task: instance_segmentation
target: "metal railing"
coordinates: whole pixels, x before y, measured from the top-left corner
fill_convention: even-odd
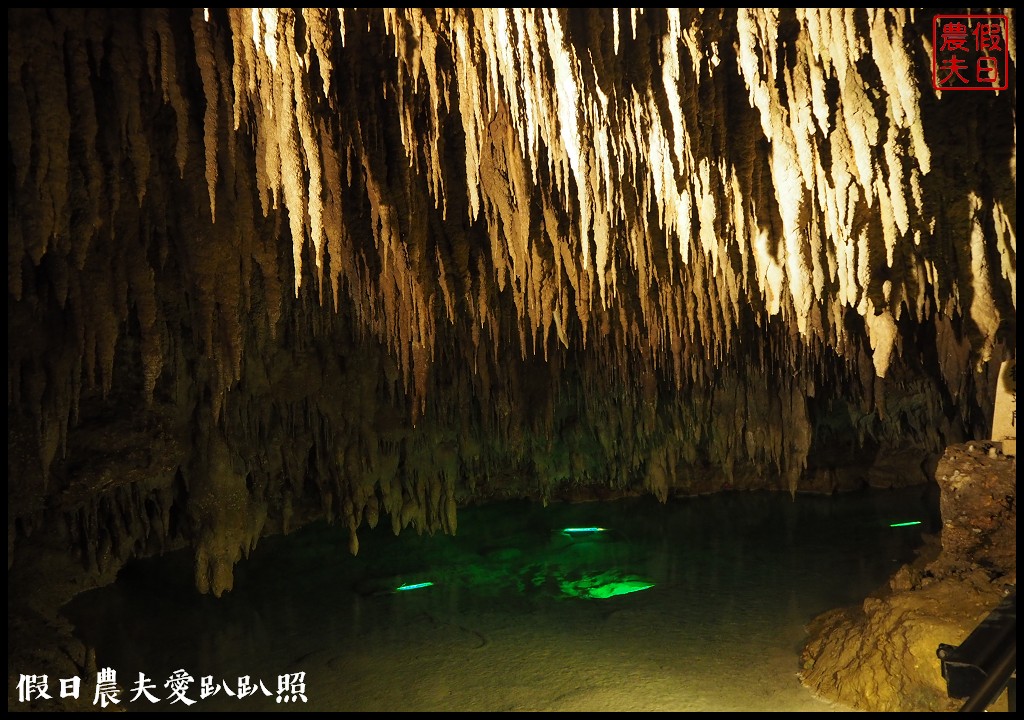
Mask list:
[[[942,667],[942,674],[947,683],[947,693],[950,698],[967,699],[960,712],[985,711],[1006,689],[1008,693],[1009,711],[1015,712],[1016,698],[1015,678],[1016,668],[1016,594],[1014,589],[978,626],[959,646],[940,644],[937,651]]]

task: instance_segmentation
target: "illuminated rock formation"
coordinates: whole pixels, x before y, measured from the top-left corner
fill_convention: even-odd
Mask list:
[[[395,531],[455,532],[460,503],[507,496],[552,497],[571,492],[694,493],[733,487],[832,492],[872,481],[872,465],[900,453],[895,482],[921,482],[948,443],[986,434],[998,362],[1013,354],[1015,329],[1015,41],[1009,36],[1009,91],[940,94],[931,87],[932,18],[905,10],[345,9],[24,9],[9,11],[8,250],[9,568],[35,528],[59,526],[49,541],[103,573],[133,557],[187,544],[195,549],[197,587],[218,595],[231,587],[231,568],[263,536],[323,515],[346,528],[356,553],[360,526],[389,522]]]

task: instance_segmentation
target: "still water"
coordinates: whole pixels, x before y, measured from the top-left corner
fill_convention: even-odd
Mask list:
[[[98,667],[116,670],[122,708],[132,711],[846,711],[812,696],[796,678],[807,622],[827,609],[860,602],[914,555],[924,533],[938,532],[939,520],[934,488],[923,486],[900,491],[870,491],[827,497],[764,493],[731,493],[659,502],[647,497],[600,503],[538,505],[512,501],[461,510],[457,535],[393,534],[388,522],[361,531],[358,557],[347,552],[347,530],[320,524],[264,541],[236,567],[234,590],[219,599],[195,593],[190,553],[177,553],[127,566],[114,585],[81,595],[64,609],[85,642],[96,648]],[[149,681],[152,700],[135,691],[141,673]],[[922,524],[891,528],[894,523],[920,520]],[[174,674],[193,678],[175,687]]]

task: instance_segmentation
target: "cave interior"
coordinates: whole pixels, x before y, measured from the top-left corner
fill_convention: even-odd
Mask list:
[[[8,10],[8,523],[9,677],[17,659],[86,666],[59,609],[83,590],[110,585],[132,561],[186,551],[197,594],[230,596],[237,571],[262,541],[325,521],[358,557],[361,537],[380,524],[397,535],[457,536],[459,511],[498,502],[573,503],[770,491],[792,498],[935,484],[948,448],[970,448],[984,464],[989,450],[1010,469],[1009,507],[1015,499],[1015,458],[991,443],[1000,372],[1016,358],[1015,12],[893,9],[553,9],[22,8]],[[936,84],[945,24],[962,16],[998,42],[970,61],[998,67],[1000,81],[972,92]],[[1015,553],[988,567],[988,579],[1015,585]],[[999,539],[1015,544],[1015,510]],[[9,709],[19,706],[15,678],[9,678]]]

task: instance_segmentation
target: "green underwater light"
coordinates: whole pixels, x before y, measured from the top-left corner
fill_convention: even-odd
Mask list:
[[[913,526],[922,524],[922,521],[905,521],[907,522],[893,523],[888,526],[892,528],[900,527]]]
[[[564,595],[581,598],[604,599],[637,592],[654,587],[655,583],[636,576],[624,575],[616,571],[604,571],[606,572],[588,574],[577,580],[559,580],[559,587]]]
[[[409,591],[429,587],[434,585],[434,582],[426,582],[417,583],[409,584],[404,584],[399,586],[395,588],[395,592]]]
[[[610,583],[602,586],[589,589],[586,597],[602,599],[633,593],[648,589],[654,586],[654,583],[642,581],[622,581],[624,582]]]
[[[568,527],[561,530],[562,533],[568,535],[574,535],[589,534],[605,532],[606,528],[596,527]]]

